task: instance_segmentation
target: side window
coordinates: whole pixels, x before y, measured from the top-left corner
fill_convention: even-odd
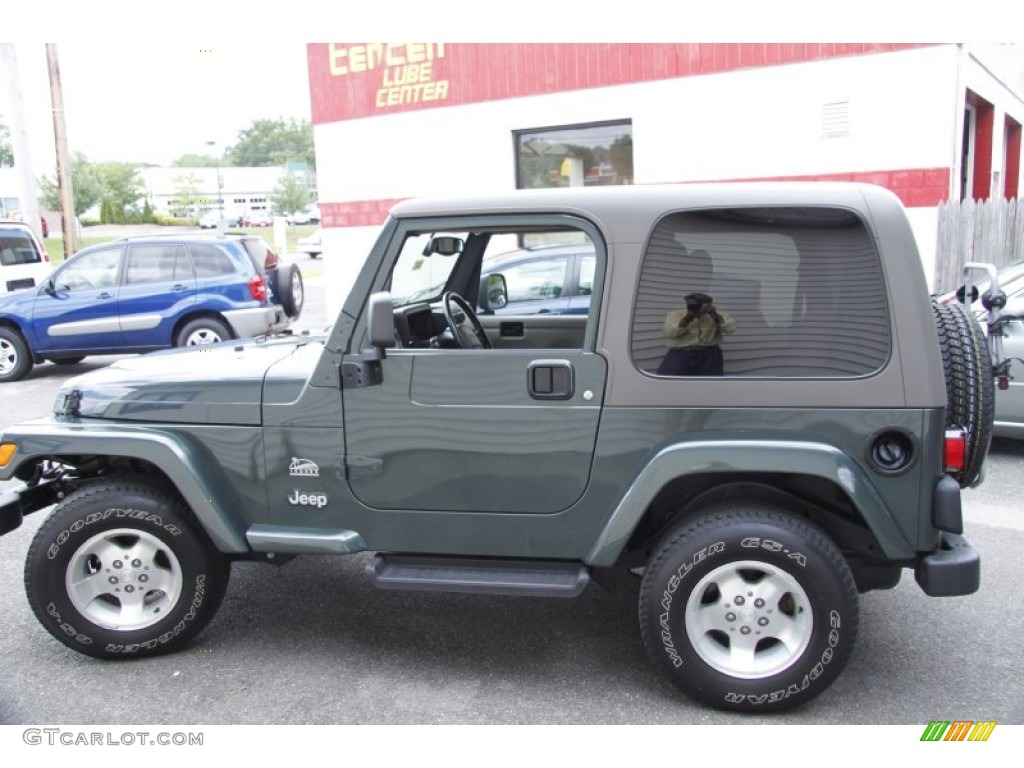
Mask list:
[[[115,287],[117,284],[122,252],[122,248],[118,247],[85,254],[78,257],[60,271],[56,278],[57,289],[63,291],[73,291]]]
[[[635,366],[649,374],[669,376],[738,376],[784,378],[845,378],[869,375],[884,366],[890,351],[890,324],[880,261],[871,235],[857,215],[845,210],[822,208],[744,208],[669,214],[657,224],[645,251],[632,323],[632,354]]]
[[[217,246],[209,244],[191,244],[189,250],[195,271],[195,275],[199,278],[214,277],[233,273],[235,269],[231,258]]]
[[[129,285],[173,281],[191,278],[191,268],[184,246],[177,244],[159,244],[134,245],[129,248],[126,263],[124,283]]]

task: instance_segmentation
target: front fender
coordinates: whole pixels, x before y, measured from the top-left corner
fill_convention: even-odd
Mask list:
[[[847,455],[832,445],[817,442],[732,439],[688,442],[664,448],[643,468],[608,520],[585,562],[595,566],[610,566],[614,564],[651,503],[666,485],[677,478],[710,473],[736,474],[763,473],[797,474],[827,479],[843,489],[860,512],[888,559],[913,558],[914,550],[863,469]]]
[[[12,479],[22,465],[49,458],[58,459],[62,456],[98,456],[142,459],[156,466],[173,484],[218,549],[224,552],[237,553],[250,551],[244,535],[246,525],[238,512],[243,507],[234,490],[224,477],[217,462],[201,444],[184,434],[148,427],[141,429],[127,425],[64,423],[42,421],[23,423],[3,433],[3,442],[17,443],[17,449],[10,462],[0,470],[0,480]]]

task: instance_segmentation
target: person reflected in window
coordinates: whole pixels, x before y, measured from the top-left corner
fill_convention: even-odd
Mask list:
[[[721,348],[723,337],[736,331],[736,322],[727,312],[716,310],[712,297],[704,293],[692,293],[685,297],[686,307],[668,312],[663,328],[669,349],[657,370],[657,374],[672,376],[722,376],[724,372],[724,360]]]

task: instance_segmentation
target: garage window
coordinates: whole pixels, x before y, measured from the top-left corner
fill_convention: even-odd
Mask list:
[[[605,122],[514,131],[517,181],[517,188],[537,188],[618,185],[633,184],[632,126],[630,119]]]
[[[693,292],[710,295],[717,310],[728,314],[735,322],[735,332],[723,336],[724,376],[837,378],[865,376],[879,370],[890,356],[890,326],[879,258],[870,234],[857,215],[842,209],[805,207],[724,209],[670,214],[659,222],[646,247],[632,325],[632,356],[637,367],[655,376],[670,346],[665,326],[671,312],[685,308],[685,297]]]

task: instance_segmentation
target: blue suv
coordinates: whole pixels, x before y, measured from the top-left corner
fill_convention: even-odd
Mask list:
[[[37,364],[47,359],[59,364],[74,364],[89,355],[135,353],[172,347],[214,343],[224,340],[284,332],[301,313],[305,291],[297,265],[283,263],[261,237],[187,234],[183,235],[128,238],[80,250],[37,287],[0,296],[0,382],[20,380]]]

